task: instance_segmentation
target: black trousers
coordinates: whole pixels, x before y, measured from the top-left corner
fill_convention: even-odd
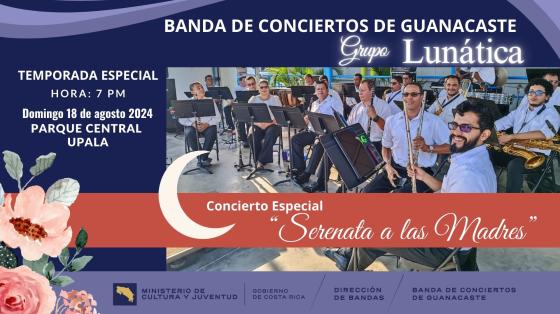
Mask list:
[[[217,126],[211,125],[202,132],[198,132],[204,136],[204,142],[201,148],[202,150],[211,151],[217,139]],[[194,127],[190,126],[185,126],[185,145],[190,147],[191,151],[197,151],[199,143],[196,134],[197,133]],[[209,154],[204,154],[198,157],[199,161],[206,160]]]
[[[277,125],[270,125],[264,130],[259,127],[255,126],[253,134],[249,135],[248,141],[251,146],[256,157],[256,160],[264,164],[273,162],[273,146],[276,142],[281,133],[281,127]],[[254,146],[253,148],[253,135],[254,137]]]
[[[434,268],[438,267],[451,253],[453,249],[445,248],[353,248],[347,271],[363,271],[379,257],[389,253],[406,259],[413,262]],[[460,252],[459,259],[462,264],[462,261],[461,255],[466,255]]]
[[[316,134],[307,130],[305,130],[293,136],[291,140],[292,144],[292,151],[290,152],[293,163],[293,167],[300,173],[305,172],[312,175],[316,171],[324,151],[323,147],[319,143],[313,146],[312,155],[306,168],[305,162],[305,158],[304,151],[305,146],[311,145],[315,142]]]
[[[491,151],[491,158],[494,163],[499,166],[507,169],[506,193],[521,193],[523,185],[524,174],[528,174],[527,181],[537,181],[545,163],[539,167],[529,170],[524,167],[525,159],[507,154],[502,152]]]
[[[232,113],[232,105],[227,105],[229,106],[225,106],[223,110],[224,112],[224,118],[228,129],[232,130],[234,129],[234,125]]]
[[[392,191],[395,193],[412,193],[412,185],[411,181],[408,177],[406,168],[400,166],[392,161],[392,166],[397,172],[401,178],[407,178],[406,183],[403,185],[396,188],[392,186],[387,176],[386,172],[379,173],[372,181],[363,188],[362,193],[387,193]],[[423,182],[419,180],[416,180],[417,190],[420,193],[428,192],[432,190]],[[433,174],[432,170],[429,168],[421,168],[429,174]]]

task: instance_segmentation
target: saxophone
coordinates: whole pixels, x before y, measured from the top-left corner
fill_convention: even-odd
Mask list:
[[[510,155],[520,157],[525,159],[524,166],[527,169],[534,169],[540,167],[544,162],[546,158],[544,156],[535,154],[535,153],[523,148],[516,147],[512,144],[506,144],[501,146],[494,144],[487,144],[487,147],[495,150],[503,152]]]
[[[544,162],[546,158],[533,152],[529,150],[529,148],[546,149],[553,149],[549,147],[548,148],[543,145],[545,143],[536,143],[539,142],[547,142],[547,144],[554,145],[560,152],[560,145],[555,145],[552,141],[532,140],[516,140],[504,145],[492,144],[487,144],[487,147],[495,150],[503,152],[510,155],[520,157],[525,159],[524,167],[527,169],[534,169],[540,167]],[[497,136],[499,137],[503,135],[503,132],[496,132]]]

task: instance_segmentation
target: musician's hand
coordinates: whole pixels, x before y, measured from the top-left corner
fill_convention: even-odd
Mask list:
[[[503,145],[513,140],[513,135],[508,134],[504,134],[498,137],[499,144]]]
[[[407,175],[412,178],[414,175],[418,181],[419,180],[424,181],[428,175],[423,169],[417,166],[414,166],[414,168],[410,167],[407,167]]]
[[[396,187],[395,183],[393,182],[398,178],[396,177],[401,178],[397,171],[389,164],[388,163],[385,167],[386,173],[387,171],[387,176],[391,185],[394,187]]]
[[[427,147],[427,146],[424,139],[420,136],[417,136],[417,137],[413,139],[413,146],[414,150],[420,150],[424,151],[423,147],[424,148]],[[428,149],[429,151],[429,146]]]
[[[309,119],[307,115],[305,117],[304,115],[304,120],[306,124],[309,124]]]
[[[209,126],[209,124],[207,123],[198,123],[198,132],[204,132]]]
[[[368,107],[368,116],[371,118],[375,118],[377,115],[377,113],[373,105],[369,106]]]

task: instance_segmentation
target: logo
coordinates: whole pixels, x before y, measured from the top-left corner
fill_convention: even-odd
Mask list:
[[[113,305],[137,305],[137,283],[113,283]]]

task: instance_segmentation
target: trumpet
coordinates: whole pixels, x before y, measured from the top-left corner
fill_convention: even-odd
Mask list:
[[[413,150],[411,133],[410,128],[410,120],[408,116],[408,110],[406,104],[403,106],[405,118],[406,138],[407,136],[408,153],[409,165],[412,167],[416,166],[418,162],[418,158],[419,150]],[[416,136],[421,136],[425,106],[425,102],[427,94],[428,93],[424,92],[421,109],[419,113],[420,119],[416,134]],[[417,189],[416,178],[414,174],[411,179],[412,193],[417,193]]]

